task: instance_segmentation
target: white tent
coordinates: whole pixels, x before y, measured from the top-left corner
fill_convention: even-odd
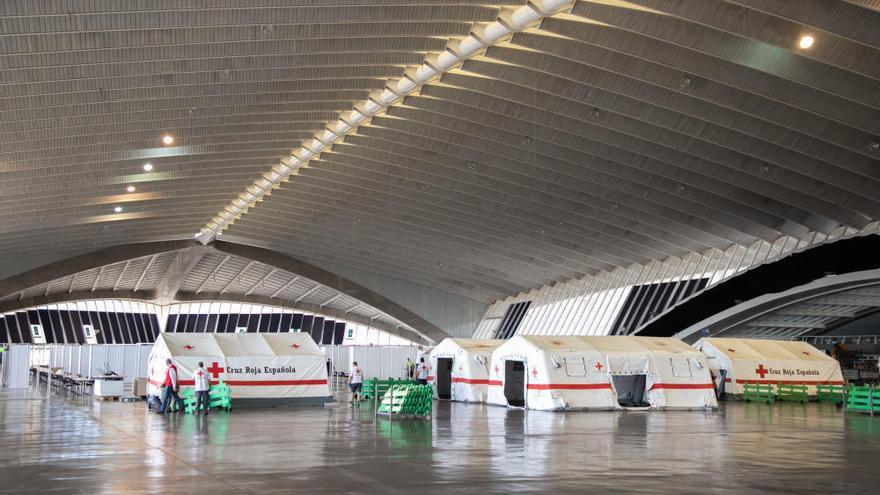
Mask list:
[[[490,368],[488,403],[540,410],[604,409],[637,408],[675,409],[713,408],[718,406],[705,356],[678,339],[622,336],[515,336],[493,352]]]
[[[743,394],[743,383],[797,384],[807,385],[810,394],[815,395],[816,391],[815,386],[819,384],[843,385],[844,383],[839,363],[811,345],[805,342],[756,339],[722,338],[703,338],[694,344],[695,348],[700,350],[707,355],[709,367],[717,384],[721,380],[722,370],[726,371],[725,392],[738,395]]]
[[[251,403],[275,404],[284,403],[325,403],[330,397],[325,356],[309,335],[304,333],[244,333],[236,334],[162,333],[156,341],[149,358],[149,394],[160,395],[160,387],[164,380],[166,358],[171,357],[178,370],[181,388],[194,385],[193,371],[201,360],[211,375],[212,384],[221,380],[230,386],[232,398],[241,405],[241,400]]]
[[[485,402],[487,398],[489,378],[489,368],[492,352],[506,341],[503,340],[447,338],[435,347],[430,353],[431,365],[434,371],[433,376],[434,394],[435,398],[464,402],[473,402],[480,403]]]

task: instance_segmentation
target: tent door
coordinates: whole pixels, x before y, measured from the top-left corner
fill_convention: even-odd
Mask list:
[[[506,400],[510,406],[519,407],[525,407],[525,364],[521,361],[505,361],[505,369],[504,392]]]
[[[645,398],[646,394],[646,381],[647,375],[640,374],[628,375],[612,376],[612,383],[617,395],[617,399],[620,406],[625,407],[649,407],[650,405]]]
[[[437,358],[437,371],[436,382],[438,399],[451,400],[451,389],[453,362],[453,358]]]

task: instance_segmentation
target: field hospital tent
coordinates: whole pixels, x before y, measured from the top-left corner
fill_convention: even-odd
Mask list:
[[[540,410],[608,409],[634,408],[675,409],[713,408],[718,406],[705,356],[678,339],[622,336],[525,336],[513,337],[493,352],[490,368],[488,403]]]
[[[178,370],[181,388],[194,385],[193,372],[200,361],[204,363],[213,384],[221,380],[230,386],[234,405],[318,404],[329,401],[329,391],[326,358],[308,333],[247,333],[233,334],[161,333],[155,343],[149,358],[149,394],[160,395],[160,386],[164,382],[166,358],[171,357]]]
[[[843,385],[844,383],[839,363],[811,345],[805,342],[756,339],[722,338],[702,338],[693,346],[705,353],[716,384],[720,384],[723,370],[725,377],[725,392],[741,396],[744,383],[794,384],[807,385],[810,396],[816,394],[816,385],[821,384]]]
[[[430,354],[431,364],[433,371],[434,398],[457,401],[481,403],[486,401],[488,392],[489,374],[489,368],[492,352],[506,341],[504,340],[447,338],[435,347]]]

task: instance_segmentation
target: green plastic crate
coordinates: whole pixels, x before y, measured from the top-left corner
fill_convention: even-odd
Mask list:
[[[847,403],[846,407],[848,411],[852,411],[874,413],[880,413],[880,391],[873,386],[851,386],[848,391],[847,396]]]
[[[402,385],[393,385],[387,390],[378,406],[377,412],[381,414],[395,415],[418,416],[424,417],[431,415],[433,404],[433,391],[431,385],[421,385],[406,384]]]
[[[232,405],[231,390],[229,386],[221,381],[218,385],[212,386],[209,392],[209,408],[213,408],[230,410]],[[186,388],[181,395],[184,401],[186,414],[194,414],[197,402],[196,394],[193,388]]]
[[[809,402],[808,387],[805,385],[787,384],[777,384],[777,398],[782,401],[799,402],[805,403]]]
[[[818,402],[825,402],[842,403],[844,400],[844,385],[826,385],[820,384],[816,386],[817,392],[816,398]]]
[[[752,383],[747,382],[743,384],[743,400],[750,402],[764,402],[771,405],[775,400],[772,384]]]

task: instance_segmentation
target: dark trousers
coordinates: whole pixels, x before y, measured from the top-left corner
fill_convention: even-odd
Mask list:
[[[210,407],[209,396],[209,391],[196,391],[197,400],[196,407],[197,414],[202,409],[202,405],[204,405],[204,410],[207,412]]]
[[[423,385],[427,385],[428,381],[427,379],[418,379],[418,384]]]
[[[178,410],[183,411],[184,409],[184,403],[182,399],[174,389],[173,387],[169,386],[165,386],[162,404],[158,412],[163,413],[167,411],[170,404],[170,400],[173,398],[177,404]]]

